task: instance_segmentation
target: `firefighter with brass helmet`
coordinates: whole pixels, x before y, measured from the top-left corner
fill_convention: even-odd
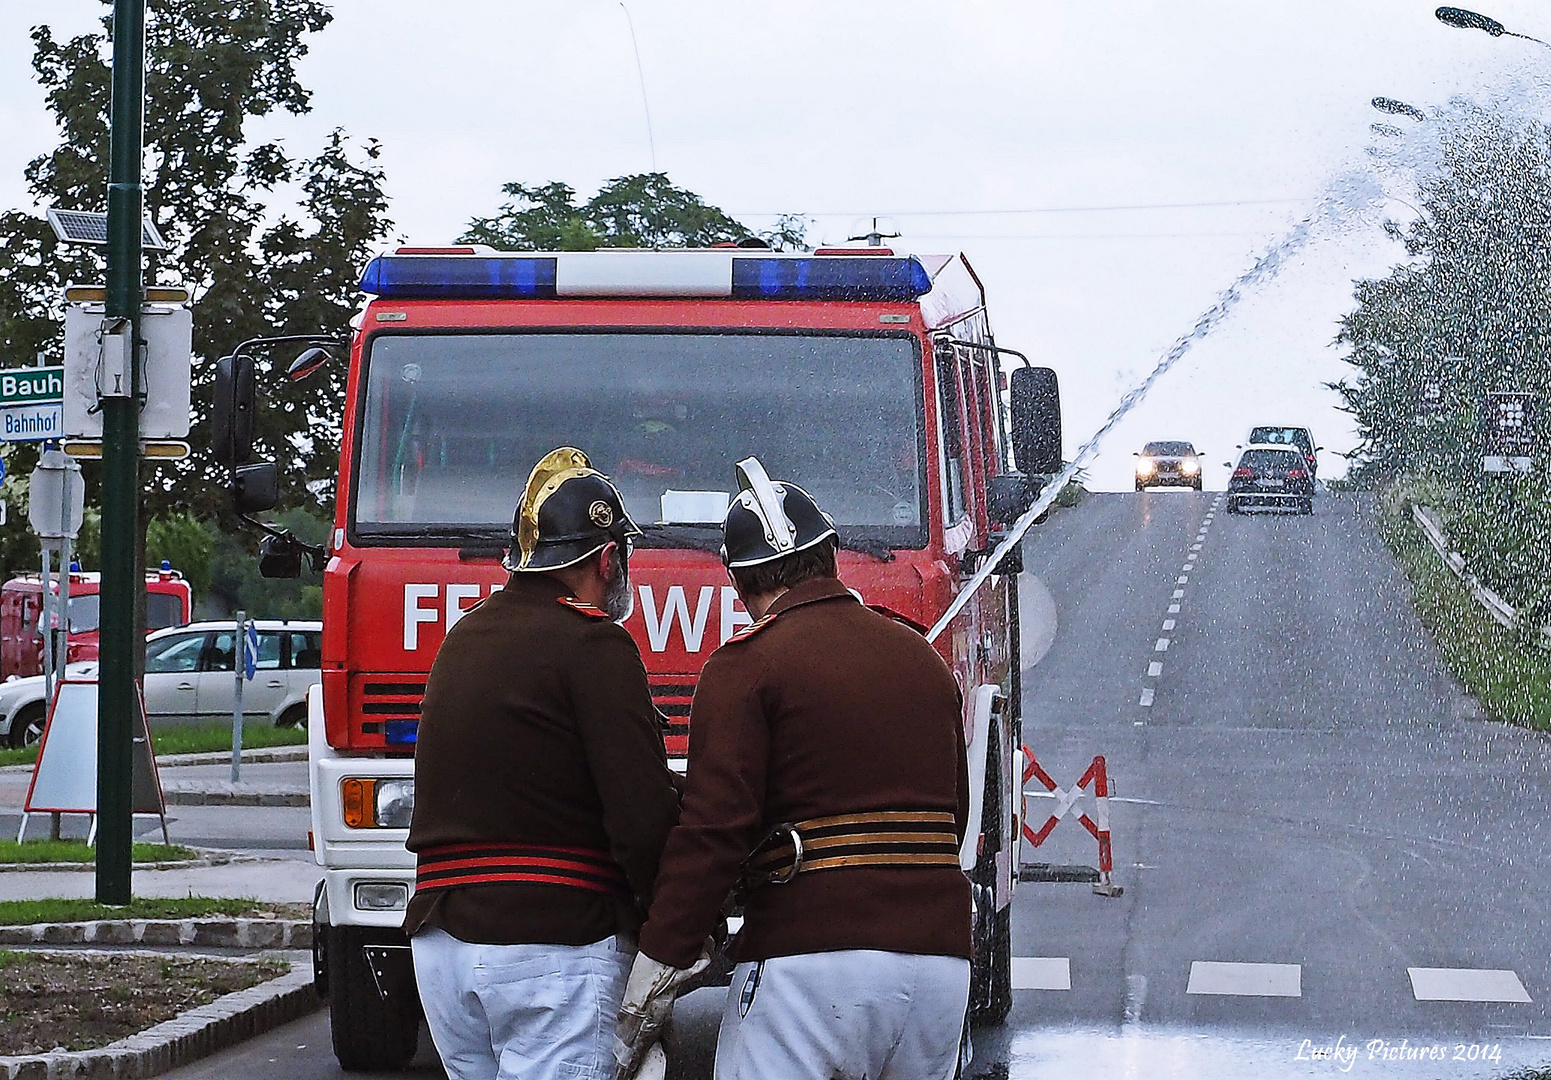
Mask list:
[[[625,1075],[664,1022],[731,890],[740,890],[745,921],[729,952],[737,963],[726,1000],[716,1054],[716,1080],[859,1077],[875,1080],[943,1080],[954,1075],[969,993],[972,913],[970,883],[959,867],[959,851],[970,813],[960,693],[949,667],[918,632],[866,607],[836,576],[836,528],[805,491],[791,483],[773,482],[752,456],[737,465],[740,491],[726,514],[722,557],[752,621],[712,655],[701,672],[691,711],[689,761],[681,817],[668,839],[621,1012],[616,1056]]]
[[[637,530],[613,485],[576,449],[561,447],[533,468],[514,518],[507,584],[451,625],[428,677],[415,756],[415,803],[407,845],[417,856],[416,889],[405,916],[420,997],[442,1064],[451,1080],[606,1076],[612,1068],[612,1023],[635,952],[635,939],[678,802],[642,660],[631,636],[618,624],[630,611],[629,549]]]

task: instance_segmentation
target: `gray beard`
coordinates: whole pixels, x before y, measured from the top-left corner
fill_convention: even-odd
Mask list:
[[[611,560],[611,573],[604,598],[603,607],[609,618],[617,623],[623,623],[633,613],[634,603],[634,592],[630,583],[627,569],[617,552]]]

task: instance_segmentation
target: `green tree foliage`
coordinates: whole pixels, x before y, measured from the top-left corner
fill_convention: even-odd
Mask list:
[[[186,512],[151,520],[147,528],[145,551],[148,568],[155,569],[165,560],[184,575],[197,598],[206,596],[211,585],[212,558],[217,536],[206,523]]]
[[[600,247],[660,248],[705,247],[744,240],[756,234],[689,190],[674,186],[663,172],[626,175],[610,181],[585,203],[577,206],[575,189],[560,181],[534,186],[511,182],[502,188],[508,199],[491,218],[475,218],[458,242],[481,243],[508,250],[593,250]],[[782,218],[783,239],[801,241],[801,217],[791,216]]]
[[[312,157],[294,157],[279,139],[253,143],[248,121],[278,113],[301,114],[310,111],[310,93],[297,79],[296,63],[307,53],[307,38],[328,26],[331,16],[323,0],[150,0],[147,21],[146,208],[172,249],[149,267],[149,279],[191,285],[195,298],[194,455],[186,462],[145,467],[144,501],[147,519],[188,515],[233,527],[224,473],[208,455],[208,414],[214,360],[248,338],[281,333],[346,333],[360,268],[391,231],[376,142],[355,143],[337,128]],[[33,29],[33,65],[61,134],[58,146],[26,167],[28,185],[39,207],[105,209],[111,17],[104,16],[103,31],[58,41],[46,24]],[[66,282],[101,280],[103,270],[97,253],[59,245],[39,212],[15,208],[0,214],[0,367],[30,365],[39,351],[57,356],[62,314],[60,289]],[[323,512],[332,500],[344,393],[345,365],[328,365],[303,383],[290,384],[275,374],[291,357],[280,355],[259,370],[267,405],[258,424],[259,451],[281,462],[284,505]],[[6,451],[9,471],[25,473],[35,461],[35,448],[17,444]],[[26,524],[0,531],[0,556],[34,546],[10,535]],[[88,500],[95,501],[95,469],[87,466]],[[301,195],[288,207],[280,195],[294,190]]]
[[[1357,307],[1344,318],[1338,338],[1355,373],[1333,385],[1359,425],[1358,470],[1373,479],[1423,475],[1428,490],[1440,495],[1451,538],[1480,577],[1539,623],[1551,614],[1551,580],[1544,557],[1551,548],[1551,484],[1547,480],[1547,439],[1551,434],[1551,219],[1551,130],[1541,123],[1516,124],[1491,111],[1460,105],[1436,119],[1443,126],[1441,166],[1421,187],[1420,214],[1407,228],[1389,227],[1405,243],[1408,259],[1384,278],[1356,283]],[[1540,394],[1540,459],[1535,474],[1515,479],[1482,477],[1483,401],[1489,391],[1526,391]]]

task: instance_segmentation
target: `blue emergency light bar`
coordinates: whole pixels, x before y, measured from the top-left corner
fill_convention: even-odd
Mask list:
[[[396,253],[373,258],[361,276],[361,290],[385,299],[559,299],[593,297],[690,297],[776,300],[913,301],[931,290],[932,281],[924,266],[913,256],[768,255],[746,256],[717,251],[675,252],[606,251],[549,255]]]

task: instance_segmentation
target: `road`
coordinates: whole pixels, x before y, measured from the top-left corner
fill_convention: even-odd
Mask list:
[[[1313,518],[1222,515],[1214,493],[1095,495],[1036,529],[1026,546],[1026,585],[1047,609],[1024,628],[1043,656],[1025,672],[1025,741],[1064,787],[1100,752],[1117,789],[1111,808],[1119,898],[1096,897],[1085,884],[1024,883],[1014,902],[1014,944],[1020,984],[1007,1025],[976,1031],[972,1076],[990,1078],[1080,1077],[1503,1076],[1517,1066],[1551,1063],[1551,930],[1547,818],[1551,756],[1546,739],[1485,720],[1447,676],[1408,604],[1405,584],[1356,497],[1321,497]],[[178,1078],[337,1077],[323,1012],[171,1075]],[[718,992],[698,991],[680,1006],[681,1040],[672,1076],[708,1078]],[[1065,822],[1032,860],[1093,864],[1093,841]],[[1531,1001],[1418,1000],[1418,995],[1516,997],[1520,986]],[[1035,989],[1064,968],[1070,989]],[[423,1047],[416,1072],[436,1076],[434,1057]]]

